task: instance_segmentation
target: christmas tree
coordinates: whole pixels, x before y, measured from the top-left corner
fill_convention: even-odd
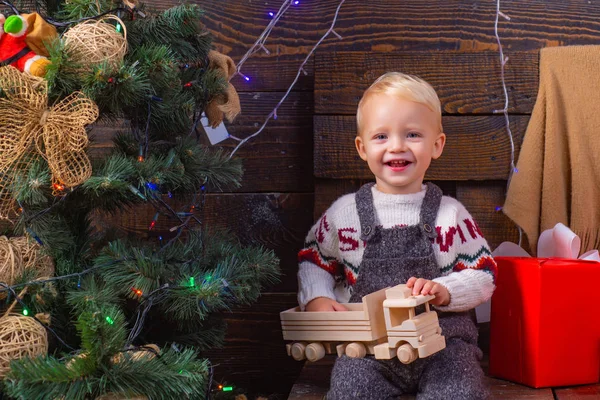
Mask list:
[[[238,186],[242,175],[241,163],[224,152],[211,150],[198,144],[198,126],[203,115],[213,127],[239,113],[239,100],[228,80],[235,68],[229,58],[211,50],[211,38],[201,25],[202,11],[195,5],[181,5],[158,13],[135,1],[73,0],[62,2],[24,2],[7,5],[2,21],[0,84],[0,212],[5,235],[0,240],[0,297],[4,305],[0,322],[0,374],[4,379],[3,394],[20,399],[143,399],[206,398],[211,389],[210,361],[201,358],[202,350],[220,345],[224,335],[222,312],[234,305],[251,303],[258,298],[261,288],[277,280],[279,263],[272,252],[261,248],[245,247],[227,234],[202,225],[202,212],[206,191]],[[97,228],[99,216],[134,207],[155,207],[147,228],[153,230],[158,219],[172,219],[173,229],[150,240],[126,236],[115,230]],[[89,154],[89,139],[98,123],[125,126],[113,139],[113,148],[106,154]]]

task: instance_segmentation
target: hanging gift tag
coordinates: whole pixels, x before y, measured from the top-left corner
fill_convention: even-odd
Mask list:
[[[210,141],[211,145],[214,145],[228,138],[229,138],[229,134],[223,122],[220,123],[216,128],[212,128],[209,123],[207,118],[205,114],[203,113],[200,120],[203,127]]]

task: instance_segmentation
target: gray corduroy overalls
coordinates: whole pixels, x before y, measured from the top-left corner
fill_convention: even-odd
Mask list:
[[[417,394],[417,400],[479,400],[488,398],[489,394],[479,362],[483,353],[477,346],[477,328],[467,313],[438,312],[442,333],[446,339],[446,349],[424,359],[419,359],[408,365],[403,364],[396,358],[389,360],[377,360],[370,356],[363,358],[351,358],[344,356],[337,359],[332,373],[330,390],[326,400],[370,399],[378,400],[399,398],[403,394]],[[420,214],[420,224],[411,226],[398,226],[388,229],[382,229],[376,214],[370,183],[363,186],[356,194],[356,201],[361,227],[361,238],[367,242],[359,272],[350,302],[360,302],[363,296],[386,287],[404,283],[411,277],[433,279],[441,275],[435,258],[432,242],[437,236],[435,224],[443,192],[436,185],[428,183]]]

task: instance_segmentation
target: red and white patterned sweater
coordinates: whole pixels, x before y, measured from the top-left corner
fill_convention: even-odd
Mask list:
[[[304,248],[298,253],[299,265],[298,280],[299,284],[298,301],[303,310],[308,302],[317,297],[328,297],[340,302],[348,301],[360,270],[360,266],[366,244],[360,239],[360,225],[354,194],[349,194],[337,199],[307,234]],[[433,280],[447,287],[452,298],[447,306],[437,306],[440,311],[463,311],[471,309],[488,300],[494,291],[497,268],[489,247],[480,230],[469,213],[458,200],[443,195],[436,222],[437,238],[431,242],[442,276]],[[420,208],[426,192],[424,185],[419,193],[404,195],[388,194],[378,191],[375,185],[372,189],[374,204],[378,219],[384,229],[399,225],[414,225],[419,223]]]

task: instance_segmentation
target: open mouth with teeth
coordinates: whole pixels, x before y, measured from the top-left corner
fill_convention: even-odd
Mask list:
[[[387,165],[394,168],[400,168],[408,166],[412,162],[405,160],[395,160],[393,161],[387,162],[386,165]]]

